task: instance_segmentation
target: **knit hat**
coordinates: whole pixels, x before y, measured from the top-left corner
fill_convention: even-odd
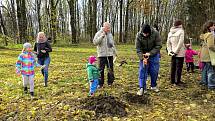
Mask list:
[[[146,33],[144,34],[148,33],[151,34],[151,29],[150,25],[146,24],[144,24],[142,28],[142,33]]]
[[[24,49],[29,48],[31,48],[33,46],[29,43],[24,43],[23,47]]]
[[[93,63],[98,60],[96,58],[95,56],[90,56],[88,60],[91,65]]]

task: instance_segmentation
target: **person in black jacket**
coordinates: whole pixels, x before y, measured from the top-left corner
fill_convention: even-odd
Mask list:
[[[153,90],[156,92],[160,91],[159,90],[157,87],[157,81],[160,65],[159,54],[161,47],[162,49],[162,44],[161,39],[159,33],[155,30],[148,24],[144,24],[141,29],[140,32],[137,33],[136,38],[135,45],[136,47],[136,51],[139,58],[139,81],[139,86],[140,90],[136,93],[139,95],[142,95],[147,92],[146,82],[148,74],[150,75],[151,79],[151,90]]]
[[[44,77],[44,84],[45,88],[47,86],[48,78],[48,69],[50,62],[49,52],[52,52],[52,49],[50,44],[47,40],[46,36],[45,36],[44,32],[39,32],[37,36],[37,40],[34,46],[34,50],[37,55],[38,59],[38,63],[41,65],[46,65],[44,69],[41,70],[42,73]]]

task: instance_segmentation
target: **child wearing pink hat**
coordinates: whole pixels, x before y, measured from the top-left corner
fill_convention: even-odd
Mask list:
[[[190,44],[186,44],[185,47],[186,47],[185,58],[185,59],[187,70],[188,73],[191,68],[191,72],[194,72],[194,61],[193,57],[194,55],[198,55],[198,51],[197,53],[196,51],[192,49]]]
[[[87,69],[89,84],[90,82],[90,87],[89,96],[93,96],[97,88],[99,82],[100,74],[99,69],[97,68],[95,63],[97,60],[95,56],[90,56],[88,59]]]

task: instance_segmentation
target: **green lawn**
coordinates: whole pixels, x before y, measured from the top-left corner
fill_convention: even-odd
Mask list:
[[[198,85],[199,73],[197,69],[195,74],[186,74],[186,70],[184,68],[183,73],[182,80],[187,83],[187,87],[177,87],[170,85],[169,75],[170,59],[166,54],[164,46],[162,50],[161,65],[158,83],[158,85],[160,92],[156,93],[149,90],[147,95],[141,97],[135,96],[138,89],[138,60],[135,51],[134,45],[117,45],[118,57],[115,66],[115,73],[116,79],[114,84],[112,87],[108,87],[106,82],[105,88],[96,90],[97,92],[94,98],[87,98],[89,87],[87,81],[86,64],[88,55],[96,55],[96,46],[80,45],[69,48],[61,47],[53,47],[53,51],[51,54],[51,64],[49,70],[49,87],[43,87],[43,80],[39,68],[36,69],[35,84],[35,99],[31,100],[29,94],[24,94],[23,90],[21,77],[18,77],[15,72],[15,63],[22,48],[16,47],[17,48],[0,49],[0,120],[82,120],[145,120],[149,121],[154,120],[158,121],[163,120],[176,121],[181,120],[196,121],[215,120],[215,92],[204,87]],[[89,101],[96,100],[99,97],[112,97],[119,102],[126,105],[125,111],[128,113],[122,117],[116,115],[112,117],[104,114],[97,114],[93,111],[82,108]],[[120,61],[125,60],[129,63],[120,67],[118,66]],[[148,88],[150,85],[149,80],[148,82]]]

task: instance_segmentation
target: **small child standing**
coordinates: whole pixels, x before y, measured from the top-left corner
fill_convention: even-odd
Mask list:
[[[90,56],[88,59],[87,69],[89,84],[90,82],[90,87],[89,96],[93,96],[97,88],[99,82],[100,74],[99,69],[97,68],[95,63],[97,60],[95,56]]]
[[[185,58],[185,59],[187,70],[188,73],[191,68],[191,72],[194,72],[194,61],[193,57],[194,55],[198,55],[198,52],[197,52],[193,50],[192,49],[190,44],[186,44],[185,47],[186,47]]]
[[[23,84],[24,88],[24,93],[27,93],[28,91],[27,85],[29,82],[30,86],[30,94],[32,98],[34,95],[34,73],[35,75],[34,68],[36,66],[41,66],[39,67],[43,68],[46,66],[42,66],[38,64],[37,63],[36,54],[35,56],[33,52],[32,51],[32,45],[30,43],[26,43],[23,45],[23,49],[22,52],[18,57],[18,59],[16,63],[16,72],[18,75],[18,76],[22,75]]]

